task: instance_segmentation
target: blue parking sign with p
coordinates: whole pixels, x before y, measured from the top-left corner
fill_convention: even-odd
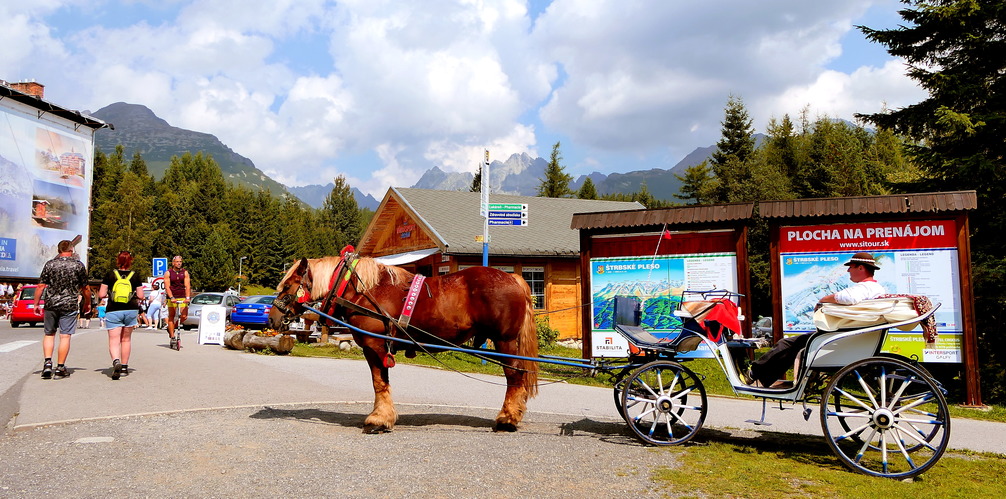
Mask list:
[[[152,258],[152,276],[155,277],[162,276],[166,272],[168,267],[167,262],[167,258]]]

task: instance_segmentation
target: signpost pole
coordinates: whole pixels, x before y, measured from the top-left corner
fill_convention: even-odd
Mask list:
[[[485,159],[482,165],[480,188],[482,196],[482,213],[484,218],[483,237],[483,246],[482,265],[488,267],[489,241],[488,229],[489,219],[489,208],[488,204],[489,190],[489,151],[485,149]]]

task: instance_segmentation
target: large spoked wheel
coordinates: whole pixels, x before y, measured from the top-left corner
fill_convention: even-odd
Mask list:
[[[708,409],[705,389],[697,375],[679,363],[666,361],[655,361],[641,367],[625,380],[622,393],[621,404],[624,418],[637,437],[645,442],[656,445],[674,445],[686,442],[697,434],[703,423]]]
[[[834,376],[823,394],[820,411],[822,428],[829,445],[844,464],[851,469],[869,475],[893,478],[909,478],[924,472],[939,460],[949,444],[950,424],[948,406],[939,385],[921,368],[898,359],[874,357],[862,360],[845,367]]]

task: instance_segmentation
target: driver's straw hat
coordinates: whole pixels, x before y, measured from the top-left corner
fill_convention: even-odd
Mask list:
[[[881,268],[877,264],[875,258],[870,253],[864,252],[860,252],[853,255],[849,262],[845,263],[844,266],[849,266],[855,264],[860,264],[872,268],[876,270]]]

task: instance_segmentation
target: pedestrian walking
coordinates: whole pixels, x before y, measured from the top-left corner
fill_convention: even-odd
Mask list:
[[[112,359],[111,380],[118,380],[121,376],[128,375],[128,364],[131,351],[131,333],[137,325],[140,307],[139,303],[143,298],[143,280],[131,267],[134,258],[129,251],[123,251],[118,254],[116,261],[116,270],[111,271],[103,278],[98,294],[100,298],[108,300],[105,315],[105,323],[108,333],[109,354]]]
[[[97,312],[96,313],[101,328],[104,329],[106,324],[105,319],[107,307],[107,299],[99,299],[99,303],[96,308]]]
[[[57,246],[58,255],[45,263],[40,275],[33,308],[35,315],[43,315],[44,335],[42,344],[44,361],[41,377],[46,379],[69,376],[70,372],[65,365],[70,347],[71,337],[76,331],[78,315],[81,307],[81,293],[84,293],[86,299],[83,303],[90,304],[90,294],[87,288],[87,269],[74,253],[74,242],[69,240],[61,240]],[[55,336],[59,330],[59,345],[57,355],[57,367],[53,370],[52,355],[55,345]],[[39,305],[44,299],[45,303],[44,311]]]

